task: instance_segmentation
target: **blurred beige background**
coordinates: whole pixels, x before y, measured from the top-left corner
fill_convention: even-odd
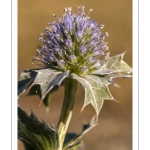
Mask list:
[[[52,22],[54,19],[52,14],[57,14],[58,18],[62,16],[63,9],[66,7],[72,7],[75,13],[78,5],[84,5],[86,14],[91,7],[94,10],[91,12],[90,17],[98,22],[98,24],[104,24],[105,28],[101,32],[108,32],[109,34],[105,41],[108,41],[108,45],[110,49],[110,56],[118,54],[127,51],[125,55],[124,60],[132,67],[132,0],[93,0],[89,1],[83,0],[19,0],[18,3],[18,71],[37,67],[30,64],[35,54],[37,46],[42,44],[38,39],[41,33],[45,31],[45,27],[48,27],[48,23]],[[116,82],[122,87],[120,88],[109,86],[111,92],[115,99],[119,101],[119,103],[112,101],[105,101],[100,113],[99,118],[99,125],[94,128],[85,135],[83,139],[85,146],[85,150],[132,150],[132,78],[122,78],[120,79],[116,79]],[[58,118],[60,114],[61,107],[63,99],[63,87],[53,94],[50,110],[49,114],[46,116],[44,105],[38,108],[39,102],[39,98],[35,96],[26,97],[27,92],[19,98],[18,103],[29,113],[33,110],[38,117],[44,120],[50,124],[57,125]],[[82,124],[86,122],[90,121],[95,112],[91,105],[87,106],[81,113],[80,111],[83,105],[84,95],[84,90],[79,86],[77,93],[76,98],[72,120],[69,128],[69,132],[75,132],[79,134],[82,129]],[[18,150],[24,150],[22,143],[18,140]]]

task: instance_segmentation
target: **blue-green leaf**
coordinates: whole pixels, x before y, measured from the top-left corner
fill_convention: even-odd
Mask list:
[[[38,85],[40,85],[41,95],[41,99],[43,100],[48,93],[55,87],[58,86],[60,86],[62,82],[65,78],[69,76],[69,71],[63,72],[58,71],[51,69],[46,68],[46,69],[35,70],[37,73],[37,75],[31,86]]]
[[[45,100],[44,99],[48,93],[52,90],[54,90],[61,85],[64,79],[68,77],[69,77],[69,71],[63,72],[56,70],[48,68],[43,68],[39,69],[35,69],[22,71],[22,72],[19,78],[18,83],[18,95],[22,94],[27,88],[31,87],[28,95],[37,94],[40,96],[41,100]]]
[[[72,78],[76,80],[81,83],[85,90],[85,98],[83,108],[89,104],[92,104],[95,110],[97,115],[98,115],[102,107],[104,100],[108,99],[110,100],[114,100],[114,99],[109,90],[108,87],[109,84],[113,84],[115,85],[114,81],[112,80],[113,78],[126,77],[131,77],[132,75],[132,68],[126,63],[123,60],[124,53],[122,54],[121,54],[101,60],[100,63],[101,66],[97,69],[96,69],[89,74],[87,75],[78,76],[78,75],[73,73],[71,74]]]
[[[124,60],[123,62],[123,57],[125,53],[117,55],[107,58],[109,59],[105,59],[100,62],[101,66],[99,69],[95,70],[89,74],[99,75],[97,76],[106,77],[104,78],[110,81],[112,81],[113,78],[126,77],[132,77],[132,69]]]
[[[71,74],[74,79],[81,83],[82,87],[83,86],[85,90],[85,98],[83,108],[89,104],[93,104],[92,105],[96,111],[97,117],[99,113],[105,99],[107,99],[114,100],[114,99],[109,91],[108,86],[111,83],[109,82],[104,78],[99,77],[94,75],[85,75],[81,77],[73,73]]]
[[[39,120],[33,112],[31,112],[30,116],[20,107],[18,107],[18,139],[20,139],[24,144],[27,150],[27,148],[30,148],[32,150],[51,150],[58,149],[58,145],[59,145],[57,132],[54,128],[50,126],[45,122],[44,121],[42,122]]]
[[[31,70],[26,70],[22,71],[20,76],[18,80],[18,96],[20,96],[30,85],[33,81],[34,78],[36,77],[37,73]]]

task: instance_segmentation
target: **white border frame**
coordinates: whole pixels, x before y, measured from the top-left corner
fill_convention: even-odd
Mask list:
[[[149,36],[150,32],[150,18],[149,20],[150,8],[149,1],[144,0],[140,0],[139,3],[139,42],[138,40],[139,46],[139,90],[137,94],[139,93],[139,146],[140,150],[149,150],[150,148],[150,143],[149,139],[150,131],[150,99],[148,95],[150,93],[149,86],[150,81],[149,79],[150,61],[150,50],[149,46],[150,40]]]
[[[17,75],[18,71],[18,1],[16,0],[11,0],[12,4],[12,150],[18,150],[18,146],[17,137],[18,139],[17,130],[17,104],[18,106],[17,99],[17,89],[18,73]]]
[[[0,40],[2,43],[1,55],[1,59],[0,59],[2,67],[1,69],[7,70],[7,73],[3,74],[1,73],[0,77],[2,80],[4,86],[0,87],[1,94],[2,101],[1,99],[1,103],[0,113],[1,117],[0,132],[4,134],[0,135],[1,147],[5,147],[5,149],[10,149],[10,145],[13,150],[17,150],[17,64],[18,48],[17,44],[18,26],[18,18],[17,20],[18,12],[18,5],[17,0],[10,1],[6,0],[1,2],[0,1],[0,6],[2,6],[1,12],[0,14],[2,19],[5,18],[2,22],[0,26],[0,34],[1,32]],[[148,71],[150,67],[144,64],[149,64],[149,55],[148,51],[150,51],[148,46],[149,42],[149,38],[145,38],[145,34],[149,32],[150,28],[150,23],[146,20],[149,20],[149,13],[146,11],[150,11],[149,4],[144,2],[147,0],[141,0],[140,2],[137,0],[133,0],[132,9],[133,7],[133,19],[132,17],[133,25],[133,129],[133,150],[137,150],[137,149],[141,148],[141,150],[146,149],[150,149],[149,138],[144,135],[149,135],[148,130],[150,127],[149,115],[150,113],[149,97],[147,98],[145,93],[147,93],[150,91],[144,86],[148,85],[149,79],[144,77],[150,75],[145,71]],[[11,53],[8,51],[11,46]],[[9,96],[8,94],[9,89],[11,94]],[[141,77],[142,81],[139,81],[139,77]],[[142,72],[139,72],[139,68],[140,68]],[[5,117],[5,121],[1,120]],[[10,140],[11,144],[7,144]],[[146,13],[144,16],[142,12]],[[9,98],[9,97],[11,97],[11,103]],[[138,22],[140,17],[140,23]],[[5,96],[8,99],[4,99]],[[142,52],[139,51],[141,48]],[[9,27],[11,23],[11,28]],[[11,73],[11,78],[9,77]],[[12,84],[10,87],[10,82]],[[147,119],[145,123],[145,118]],[[11,69],[8,68],[11,66]],[[141,98],[141,101],[138,100]],[[140,63],[138,63],[140,59]]]
[[[132,111],[132,149],[134,150],[138,150],[139,148],[139,134],[138,130],[139,128],[138,124],[139,120],[138,115],[138,108],[139,110],[138,103],[139,102],[138,95],[138,65],[139,53],[138,40],[139,42],[138,35],[139,37],[138,32],[139,27],[138,24],[138,20],[139,10],[138,12],[139,6],[138,8],[139,1],[137,0],[133,0],[132,7],[132,34],[133,32],[132,38],[133,50],[132,48],[133,54],[133,84],[132,83],[133,88],[133,92],[132,107],[133,108]]]

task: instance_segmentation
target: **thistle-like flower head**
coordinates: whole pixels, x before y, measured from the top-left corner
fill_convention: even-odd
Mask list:
[[[60,86],[65,78],[71,78],[77,81],[84,87],[85,91],[85,96],[83,108],[91,103],[95,110],[97,115],[98,115],[105,99],[115,100],[109,91],[108,86],[110,84],[116,85],[112,78],[127,77],[132,77],[132,68],[125,62],[123,60],[124,53],[114,56],[109,57],[109,53],[105,52],[108,48],[107,44],[104,40],[108,33],[102,34],[101,30],[105,25],[98,25],[94,20],[90,19],[89,14],[92,10],[91,8],[86,16],[84,12],[84,6],[79,6],[77,14],[73,13],[71,8],[65,8],[62,18],[58,18],[55,14],[54,16],[58,20],[50,24],[48,28],[46,28],[45,33],[40,39],[43,43],[43,46],[38,47],[36,57],[35,55],[34,61],[36,60],[41,62],[44,64],[44,68],[35,69],[31,70],[26,70],[22,72],[19,81],[19,86],[18,95],[22,94],[28,87],[31,87],[30,94],[38,93],[41,98],[42,102],[51,91],[56,87]],[[105,57],[101,57],[103,54]]]
[[[68,112],[72,111],[72,107],[74,102],[75,93],[77,86],[77,81],[81,84],[85,91],[85,95],[84,102],[82,109],[90,104],[94,107],[96,114],[96,118],[97,118],[105,100],[115,100],[111,94],[107,85],[111,84],[116,85],[112,78],[127,77],[132,77],[132,68],[125,62],[123,60],[124,53],[117,55],[109,57],[109,53],[105,52],[108,48],[107,44],[104,40],[108,33],[102,34],[101,30],[105,25],[98,25],[94,20],[90,19],[89,14],[92,10],[91,8],[86,16],[84,12],[84,6],[79,6],[77,14],[73,13],[71,8],[65,8],[62,18],[59,18],[55,15],[54,15],[58,20],[50,24],[48,28],[46,28],[45,33],[40,39],[43,43],[43,46],[38,47],[36,56],[33,61],[38,61],[42,62],[43,68],[39,68],[27,70],[22,71],[19,79],[18,86],[18,95],[21,95],[24,91],[30,87],[29,95],[38,94],[40,97],[42,103],[43,100],[45,105],[48,109],[50,100],[49,97],[53,92],[53,90],[57,89],[60,85],[65,85],[65,92],[64,105],[60,119],[64,123],[60,122],[64,126],[59,126],[57,130],[54,129],[44,122],[43,123],[39,122],[37,117],[32,113],[29,117],[21,108],[17,109],[19,110],[19,138],[23,141],[25,146],[30,149],[34,146],[34,147],[40,150],[51,149],[59,149],[58,147],[63,138],[59,135],[66,135],[58,130],[60,129],[67,130],[63,127],[70,121],[66,121],[65,114],[70,120],[70,116]],[[86,127],[81,134],[76,136],[78,138],[74,138],[62,147],[66,149],[70,148],[75,149],[79,146],[77,140],[89,130],[96,125],[96,120],[92,119],[90,123]],[[30,123],[40,129],[36,131],[27,126]],[[38,143],[37,145],[33,146],[33,143]],[[34,136],[30,136],[32,132]],[[106,57],[99,57],[103,55]],[[43,147],[44,143],[46,145]],[[66,79],[64,83],[64,79]]]
[[[102,35],[101,30],[104,26],[105,25],[101,25],[99,26],[94,20],[90,19],[89,14],[92,10],[93,9],[90,9],[88,14],[86,15],[84,11],[84,6],[80,6],[79,5],[77,14],[73,13],[71,7],[69,8],[65,8],[64,11],[62,18],[58,18],[54,13],[54,16],[59,20],[53,22],[49,24],[49,28],[48,26],[45,31],[46,33],[42,36],[44,37],[39,38],[43,43],[43,45],[37,49],[37,55],[36,55],[34,60],[38,60],[43,62],[45,64],[44,65],[64,71],[68,70],[79,75],[82,74],[87,74],[94,70],[95,69],[100,66],[99,57],[102,55],[104,55],[104,51],[109,49],[108,48],[107,43],[103,41],[108,34],[108,33],[103,34]]]

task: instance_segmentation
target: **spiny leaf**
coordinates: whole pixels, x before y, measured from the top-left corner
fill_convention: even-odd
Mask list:
[[[73,78],[82,84],[85,90],[85,98],[83,108],[89,104],[93,104],[92,105],[96,111],[97,117],[99,113],[105,99],[109,99],[114,100],[114,99],[109,91],[108,86],[110,84],[115,84],[112,79],[114,78],[123,77],[131,77],[132,75],[132,68],[126,64],[123,60],[124,53],[111,57],[110,56],[107,60],[105,59],[100,62],[101,66],[101,67],[96,70],[91,72],[89,75],[79,76],[73,73],[71,74]]]
[[[32,82],[35,77],[36,77],[37,73],[31,70],[26,70],[22,71],[20,76],[18,80],[18,96],[20,96],[29,86]]]
[[[26,148],[30,148],[31,150],[51,150],[58,149],[58,138],[57,131],[46,123],[46,122],[42,121],[44,122],[39,121],[39,120],[32,111],[30,116],[20,107],[18,107],[18,140],[19,139],[23,142],[26,147]],[[32,148],[33,146],[33,149]]]
[[[98,115],[105,99],[107,99],[114,100],[114,99],[109,91],[108,86],[111,83],[109,82],[104,78],[99,77],[94,75],[85,75],[81,77],[73,73],[71,74],[74,79],[81,83],[85,90],[85,97],[84,104],[82,109],[86,106],[91,103],[95,110],[98,117]]]
[[[38,73],[37,76],[33,82],[31,86],[38,85],[40,85],[41,97],[42,101],[44,99],[48,92],[54,88],[56,86],[60,86],[62,82],[65,78],[69,76],[69,71],[68,71],[61,73],[63,72],[59,72],[55,70],[49,69],[41,69],[39,70],[34,70]]]
[[[31,87],[30,92],[29,90],[29,95],[38,94],[40,96],[41,100],[45,100],[44,99],[49,92],[57,89],[57,87],[61,85],[63,80],[68,77],[69,77],[69,71],[63,72],[56,70],[55,70],[48,68],[42,68],[38,69],[35,69],[22,71],[22,72],[19,78],[18,83],[18,95],[22,94],[27,88]]]
[[[101,67],[98,69],[90,73],[90,74],[94,74],[102,77],[106,77],[104,78],[112,82],[113,77],[114,78],[125,77],[132,77],[132,69],[127,63],[123,61],[123,57],[125,53],[117,55],[116,55],[108,58],[107,60],[105,59],[100,62],[101,63]]]
[[[89,123],[87,123],[83,125],[83,129],[81,133],[78,135],[74,133],[67,133],[66,138],[65,140],[68,141],[64,144],[63,149],[63,150],[68,149],[75,149],[76,150],[80,144],[81,147],[82,142],[78,142],[87,132],[97,125],[96,118],[95,116],[94,116]]]

